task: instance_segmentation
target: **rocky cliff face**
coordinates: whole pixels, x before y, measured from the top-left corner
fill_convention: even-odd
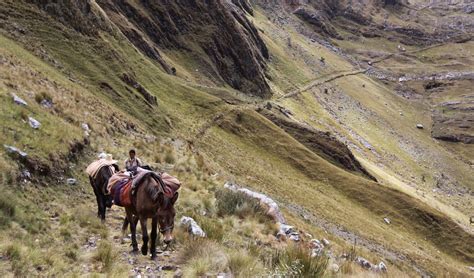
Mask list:
[[[240,1],[224,2],[215,0],[211,1],[151,1],[147,0],[137,1],[119,0],[78,1],[72,0],[63,1],[47,0],[29,0],[64,24],[86,35],[95,36],[101,31],[113,32],[118,30],[140,50],[147,56],[158,62],[166,72],[172,73],[172,66],[160,55],[160,50],[178,50],[190,53],[196,58],[196,63],[205,64],[206,71],[219,83],[227,83],[232,87],[251,95],[262,97],[269,97],[271,93],[265,78],[265,60],[269,58],[268,51],[256,28],[247,17],[254,11],[247,1]]]

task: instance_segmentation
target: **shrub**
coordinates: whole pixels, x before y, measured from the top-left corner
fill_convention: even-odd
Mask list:
[[[176,160],[175,156],[172,150],[168,150],[168,152],[167,150],[164,158],[164,161],[169,164],[173,164],[177,161]]]
[[[216,206],[218,215],[222,216],[227,215],[236,215],[242,218],[253,216],[259,219],[265,220],[269,219],[264,208],[260,204],[258,200],[250,197],[241,192],[236,192],[226,189],[218,189],[215,194],[216,198]]]
[[[186,242],[186,245],[183,245],[178,256],[178,261],[181,263],[187,263],[183,270],[185,277],[194,277],[201,276],[209,272],[216,273],[221,272],[226,270],[228,266],[228,259],[226,255],[222,250],[222,247],[215,242],[208,239],[199,239]]]
[[[73,261],[77,261],[78,257],[78,253],[76,249],[69,247],[71,248],[68,248],[65,252],[65,256]]]
[[[196,219],[201,227],[205,232],[208,237],[208,238],[213,239],[217,241],[222,241],[224,237],[225,233],[223,225],[219,222],[206,217],[198,217]]]
[[[292,277],[322,277],[326,270],[329,259],[324,254],[320,256],[312,257],[308,249],[300,245],[291,245],[282,250],[273,251],[267,260],[268,267],[277,271],[276,276]]]
[[[44,92],[37,93],[35,96],[35,100],[37,103],[41,103],[44,99],[45,100],[49,102],[52,102],[52,97],[48,93],[43,91]]]

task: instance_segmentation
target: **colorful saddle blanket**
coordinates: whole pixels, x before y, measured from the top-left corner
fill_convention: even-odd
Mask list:
[[[132,187],[132,179],[128,176],[121,174],[116,174],[109,180],[109,184],[108,188],[111,196],[112,196],[114,204],[119,206],[126,207],[132,205],[131,195]]]

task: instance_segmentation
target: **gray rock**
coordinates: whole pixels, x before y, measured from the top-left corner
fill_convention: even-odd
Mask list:
[[[420,129],[424,129],[424,126],[421,124],[419,122],[416,126],[416,128]]]
[[[41,123],[35,119],[31,117],[28,117],[28,121],[30,126],[34,129],[39,129],[39,128],[41,125]]]
[[[193,218],[189,217],[183,216],[180,221],[180,224],[181,226],[186,228],[190,234],[199,237],[206,237],[206,234],[202,229],[196,222]]]
[[[470,271],[474,272],[474,266],[471,266],[469,267]]]
[[[82,123],[81,126],[84,131],[89,132],[91,131],[87,123]]]
[[[26,169],[22,171],[20,177],[23,179],[27,180],[31,180],[32,176],[30,172],[28,172],[30,171]]]
[[[53,105],[52,101],[45,99],[43,99],[40,103],[40,105],[44,107],[45,108],[51,109],[53,106]]]
[[[364,268],[367,269],[371,269],[373,266],[369,261],[362,257],[357,257],[355,261],[357,261],[355,262]]]
[[[240,187],[239,185],[231,183],[232,182],[225,182],[224,187],[230,190],[235,191],[241,192],[250,197],[257,199],[264,207],[268,207],[267,214],[275,220],[275,222],[280,223],[286,223],[285,219],[279,208],[277,203],[274,200],[267,196],[261,193],[255,192],[243,187]]]
[[[107,153],[103,152],[101,152],[98,156],[99,159],[105,159],[107,157]]]
[[[19,156],[21,158],[25,158],[27,157],[27,153],[22,151],[15,147],[7,145],[4,145],[5,148],[7,152],[8,153],[12,155]]]
[[[13,100],[16,104],[26,106],[28,105],[27,102],[18,96],[16,94],[12,93]]]
[[[330,244],[329,240],[328,240],[324,238],[323,237],[322,242],[325,246],[329,246]]]
[[[384,262],[380,262],[379,264],[373,267],[373,270],[376,271],[383,272],[387,272],[388,269],[387,268]]]
[[[389,218],[386,217],[383,219],[385,223],[390,224],[391,222]]]
[[[77,180],[73,178],[68,178],[66,181],[68,185],[75,185],[77,184]]]

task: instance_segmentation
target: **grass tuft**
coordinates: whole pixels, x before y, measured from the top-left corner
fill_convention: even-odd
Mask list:
[[[264,208],[260,204],[258,200],[249,197],[241,192],[236,192],[226,189],[220,189],[215,192],[216,200],[216,204],[217,212],[219,216],[230,215],[236,215],[241,218],[244,218],[252,216],[260,220],[265,220],[269,219]]]
[[[28,266],[24,258],[23,253],[19,244],[15,243],[14,243],[6,247],[5,253],[11,263],[13,272],[16,277],[26,277],[26,275],[28,271]]]
[[[275,251],[266,259],[270,269],[275,269],[277,276],[290,277],[321,277],[325,274],[329,261],[328,257],[324,255],[320,256],[312,257],[308,249],[298,245],[291,245],[284,249]]]
[[[98,247],[96,253],[94,257],[95,260],[101,263],[103,272],[108,272],[111,270],[115,260],[116,256],[116,254],[114,253],[112,245],[108,242],[106,241],[102,241]]]
[[[258,276],[264,272],[264,268],[262,263],[253,256],[244,250],[236,250],[229,253],[229,259],[228,266],[234,277],[252,277]]]
[[[178,259],[180,263],[186,264],[183,270],[184,277],[196,277],[211,273],[217,274],[218,273],[226,270],[228,266],[228,256],[222,251],[223,247],[211,240],[207,239],[198,239],[196,240],[188,241],[181,249]]]

